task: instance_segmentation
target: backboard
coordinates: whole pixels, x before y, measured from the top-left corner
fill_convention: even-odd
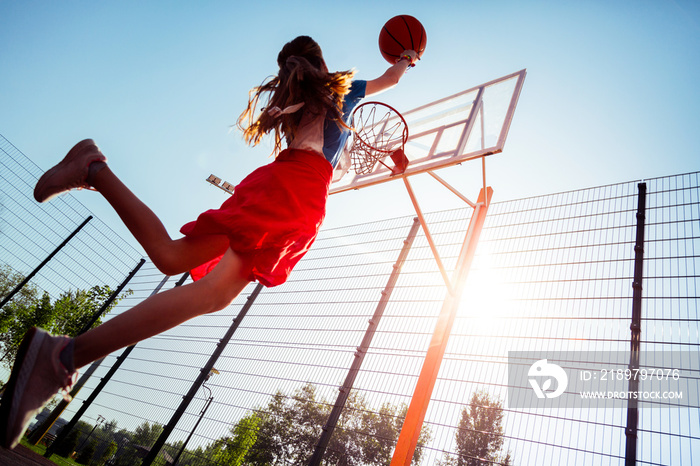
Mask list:
[[[409,135],[404,150],[409,162],[407,169],[401,175],[394,175],[386,165],[376,164],[371,172],[359,174],[349,168],[349,164],[340,164],[336,171],[330,194],[361,188],[450,166],[472,159],[499,153],[503,150],[509,128],[525,78],[526,69],[517,72],[458,93],[406,112],[401,112],[407,124]]]

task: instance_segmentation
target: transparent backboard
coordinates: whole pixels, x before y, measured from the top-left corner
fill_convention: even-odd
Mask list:
[[[370,173],[358,174],[350,168],[347,156],[336,169],[330,191],[331,194],[369,186],[399,178],[450,166],[472,159],[491,155],[502,151],[527,70],[517,72],[450,96],[406,112],[401,112],[407,124],[409,135],[404,150],[409,162],[407,169],[401,175],[393,175],[387,166],[378,163]]]

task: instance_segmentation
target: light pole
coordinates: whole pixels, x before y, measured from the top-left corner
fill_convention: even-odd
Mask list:
[[[99,424],[105,421],[104,417],[100,415],[98,415],[95,425],[81,445],[77,450],[81,450],[83,446],[87,443],[92,434]]]
[[[194,433],[200,423],[213,400],[212,392],[210,388],[205,385],[205,384],[213,374],[219,374],[219,371],[214,368],[212,368],[207,375],[204,382],[202,384],[202,388],[204,388],[208,391],[209,395],[200,413],[199,417],[192,430],[183,444],[180,450],[177,455],[173,461],[173,466],[177,465],[180,457],[184,451],[187,445]]]

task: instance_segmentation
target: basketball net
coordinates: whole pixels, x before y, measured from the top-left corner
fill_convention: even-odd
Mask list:
[[[408,138],[408,128],[404,119],[394,108],[379,102],[367,102],[357,107],[353,113],[351,122],[354,132],[354,136],[350,151],[352,167],[357,174],[365,174],[370,173],[378,162],[384,165],[391,170],[393,174],[403,173],[408,165],[408,161],[403,151],[404,146]],[[394,167],[389,167],[384,160],[388,155],[394,163]]]

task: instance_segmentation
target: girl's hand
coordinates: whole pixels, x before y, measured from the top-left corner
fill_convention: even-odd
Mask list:
[[[412,67],[418,59],[418,56],[416,52],[412,50],[405,50],[391,67],[381,76],[375,79],[367,81],[366,86],[365,96],[369,96],[383,91],[396,85],[404,75],[408,68]],[[401,63],[405,61],[407,63]]]
[[[396,63],[397,63],[402,60],[406,60],[410,63],[409,64],[410,67],[415,66],[415,64],[419,58],[418,57],[418,53],[413,50],[405,50],[401,55],[396,61]]]

